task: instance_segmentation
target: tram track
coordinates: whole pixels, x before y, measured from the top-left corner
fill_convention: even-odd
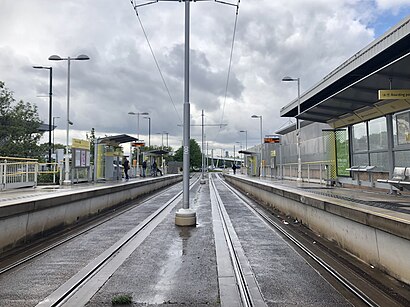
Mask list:
[[[84,306],[98,290],[123,263],[128,257],[132,253],[172,210],[181,199],[182,191],[181,189],[167,202],[158,209],[125,235],[118,241],[83,268],[47,297],[36,305],[40,307],[49,306],[49,307],[60,306]],[[190,189],[198,183],[199,178],[198,178],[190,185]]]
[[[267,306],[264,302],[262,294],[257,284],[256,279],[251,270],[244,253],[240,246],[240,244],[232,225],[216,186],[214,185],[213,176],[209,176],[209,181],[211,198],[214,202],[214,204],[217,208],[220,218],[222,228],[230,258],[234,275],[236,281],[239,299],[241,306],[247,307],[254,306]]]
[[[101,216],[91,220],[87,221],[85,225],[78,226],[58,234],[54,237],[48,238],[41,243],[46,246],[37,249],[33,246],[24,250],[20,250],[6,257],[1,261],[0,259],[0,276],[5,273],[22,265],[68,242],[85,234],[102,225],[131,210],[136,206],[133,205],[114,209],[105,213]],[[137,205],[142,205],[157,197],[158,193],[156,193],[147,197],[140,203]],[[15,258],[19,258],[15,261],[1,265],[2,262],[7,262],[4,260],[11,257]],[[163,193],[173,188],[169,187],[164,190],[160,193]],[[18,253],[27,254],[26,256],[18,257]],[[130,203],[136,203],[134,201]]]
[[[279,232],[288,242],[298,250],[305,255],[304,258],[308,258],[314,262],[314,266],[319,268],[324,272],[333,279],[332,284],[342,285],[345,291],[350,293],[350,299],[354,296],[354,305],[365,306],[409,306],[410,303],[407,298],[388,288],[367,277],[365,272],[358,273],[359,269],[355,268],[347,267],[345,263],[340,263],[340,257],[334,253],[333,254],[328,251],[323,252],[322,247],[310,238],[305,238],[296,232],[292,230],[291,225],[284,227],[283,220],[277,221],[275,217],[272,217],[272,213],[263,208],[259,205],[255,205],[256,201],[251,199],[222,180],[219,175],[215,175],[219,183],[229,190],[233,194],[242,201],[243,204],[254,214],[272,229]]]

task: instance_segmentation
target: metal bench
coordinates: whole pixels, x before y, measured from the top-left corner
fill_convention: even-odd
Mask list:
[[[393,175],[391,179],[378,179],[377,182],[383,183],[387,183],[401,191],[403,191],[403,189],[410,190],[410,167],[395,167],[393,173]]]
[[[367,172],[369,177],[369,180],[371,184],[371,186],[374,186],[373,177],[373,169],[377,166],[351,166],[351,167],[346,169],[347,171],[351,171],[353,173],[352,178],[354,180],[355,173],[357,173],[357,184],[360,185],[360,177],[358,173],[361,172]]]

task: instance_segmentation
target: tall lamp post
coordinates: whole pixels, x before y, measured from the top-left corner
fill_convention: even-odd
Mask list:
[[[161,135],[161,148],[162,150],[164,145],[163,138],[163,134],[164,133],[158,132],[154,134]]]
[[[52,72],[53,68],[52,67],[42,66],[33,66],[34,69],[45,69],[49,70],[49,137],[48,156],[48,163],[51,163],[51,155],[52,147],[51,143],[52,123],[51,124],[52,120]]]
[[[56,55],[51,55],[48,59],[53,61],[57,61],[66,60],[68,64],[67,73],[67,119],[66,144],[65,167],[65,178],[63,182],[64,185],[68,185],[71,184],[70,176],[69,155],[69,127],[72,123],[70,120],[69,116],[70,98],[70,68],[71,60],[87,60],[91,59],[86,55],[82,54],[74,58],[70,57],[62,58],[60,56]]]
[[[245,133],[245,150],[247,150],[247,130],[242,130],[238,131],[241,133]],[[244,166],[246,170],[246,174],[247,172],[247,163],[246,159],[245,154],[243,154],[244,162]]]
[[[296,120],[297,146],[298,166],[297,180],[298,182],[302,182],[303,181],[302,176],[301,153],[301,148],[300,127],[299,117],[300,113],[300,78],[292,78],[288,76],[282,78],[283,83],[284,82],[297,82],[298,90],[298,104]]]
[[[169,133],[164,131],[163,133],[166,135],[166,144],[168,150],[169,144]]]
[[[129,115],[133,115],[137,116],[137,137],[139,141],[139,119],[140,115],[149,115],[149,113],[147,112],[128,112]]]
[[[149,115],[149,113],[147,112],[128,112],[129,115],[133,115],[137,116],[137,138],[139,141],[139,121],[140,115]],[[141,147],[137,146],[137,154],[136,158],[137,162],[137,170],[135,176],[137,177],[139,170],[139,152],[140,148]],[[130,157],[132,155],[131,151],[130,153]]]
[[[245,133],[245,150],[247,150],[247,130],[242,130],[238,131],[241,133]]]
[[[243,148],[241,147],[243,147],[242,142],[238,142],[237,140],[236,144],[239,144],[238,156],[240,157],[239,154],[239,150],[240,152]],[[240,160],[240,162],[242,168],[242,163]]]
[[[53,153],[55,150],[54,146],[55,144],[54,137],[55,131],[54,133],[55,128],[54,130],[55,124],[55,119],[60,118],[59,116],[55,116],[54,118],[53,116],[53,142],[52,140]]]
[[[252,115],[251,118],[259,118],[260,120],[260,139],[261,143],[260,156],[260,177],[262,177],[262,171],[263,167],[262,158],[263,140],[263,135],[262,137],[263,132],[262,121],[262,115]]]
[[[151,117],[146,116],[142,118],[147,119],[148,119],[149,123],[148,128],[148,147],[150,147],[151,130]]]

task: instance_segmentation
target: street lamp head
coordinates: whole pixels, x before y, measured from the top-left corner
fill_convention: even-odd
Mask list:
[[[298,81],[298,79],[297,78],[293,78],[288,76],[286,76],[282,78],[282,81],[286,82],[293,81]]]
[[[134,112],[128,112],[129,115],[136,115],[136,113]]]
[[[239,132],[243,133],[244,132],[248,132],[245,130],[240,130]]]
[[[149,115],[149,113],[147,112],[143,112],[139,114],[143,115]]]
[[[57,55],[52,55],[47,59],[57,61],[63,60],[64,59]]]
[[[89,56],[82,54],[78,56],[74,59],[77,60],[89,60],[90,59]]]
[[[257,115],[252,115],[251,118],[261,118],[261,116]]]

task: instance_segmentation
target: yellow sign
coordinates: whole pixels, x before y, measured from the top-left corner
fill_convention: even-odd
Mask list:
[[[271,153],[271,157],[276,157],[276,150],[272,150]]]
[[[72,138],[72,148],[88,150],[90,150],[90,142],[86,140],[76,139],[77,138]]]
[[[400,90],[379,90],[378,93],[378,98],[379,100],[392,99],[410,99],[410,90],[402,89]]]

